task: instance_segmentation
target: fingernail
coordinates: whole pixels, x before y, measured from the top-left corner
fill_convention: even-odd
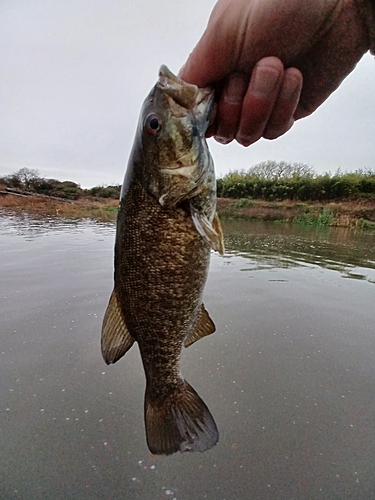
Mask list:
[[[280,72],[269,66],[264,66],[260,65],[255,68],[255,74],[251,77],[250,90],[255,97],[262,98],[268,97],[274,90],[276,87],[280,77]]]
[[[292,127],[294,123],[294,119],[292,118],[291,118],[286,126],[271,128],[273,127],[267,127],[263,136],[266,139],[272,140],[277,138],[279,137],[288,131]]]
[[[221,144],[225,145],[230,143],[234,139],[229,139],[217,136],[215,136],[214,139]]]
[[[247,147],[254,143],[258,138],[259,137],[255,138],[254,136],[246,137],[240,136],[236,136],[236,139],[238,143],[244,147]]]

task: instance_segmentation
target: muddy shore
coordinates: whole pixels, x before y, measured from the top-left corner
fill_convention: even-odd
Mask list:
[[[237,199],[227,198],[219,198],[217,205],[218,214],[222,217],[263,220],[278,222],[286,222],[300,224],[345,227],[360,227],[375,229],[375,203],[370,201],[356,200],[325,203],[313,202],[298,202],[289,200],[281,202],[270,202],[262,200],[254,200],[246,198]],[[9,193],[1,193],[0,198],[0,207],[37,212],[41,212],[53,215],[83,217],[89,217],[108,220],[115,219],[117,212],[118,200],[110,199],[87,197],[67,202],[63,200],[37,196],[21,196]]]

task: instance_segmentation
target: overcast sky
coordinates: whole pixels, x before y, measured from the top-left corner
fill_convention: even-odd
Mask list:
[[[41,176],[74,181],[85,187],[122,182],[142,102],[156,81],[160,64],[166,64],[176,73],[202,34],[215,0],[189,1],[181,0],[0,0],[0,176],[8,174],[22,167],[37,168]],[[221,146],[211,139],[209,143],[219,177],[232,169],[243,169],[267,159],[309,163],[319,172],[375,167],[375,60],[367,54],[346,81],[314,115],[299,122],[284,136],[274,141],[262,140],[246,149],[236,144]]]

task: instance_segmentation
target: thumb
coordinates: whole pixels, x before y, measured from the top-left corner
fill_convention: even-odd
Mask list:
[[[216,40],[206,31],[201,38],[198,43],[189,56],[186,62],[180,70],[179,77],[189,83],[194,84],[201,88],[217,82],[221,80],[229,73],[233,70],[232,64],[228,63],[228,59],[221,49],[220,42]]]
[[[233,0],[219,0],[215,6],[210,16],[206,29],[184,65],[181,69],[179,75],[183,80],[201,87],[216,83],[220,81],[234,70],[238,56],[236,49],[236,45],[237,29],[230,29],[236,25],[238,14],[238,8],[233,10],[232,6]]]
[[[206,48],[201,46],[201,42],[199,42],[190,55],[185,63],[180,70],[179,75],[180,78],[188,83],[194,84],[201,88],[206,86],[216,80],[217,74],[211,64],[211,57],[206,53],[208,52]]]

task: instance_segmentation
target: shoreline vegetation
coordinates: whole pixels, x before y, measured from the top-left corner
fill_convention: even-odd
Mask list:
[[[272,221],[276,223],[287,223],[318,226],[354,227],[375,230],[375,171],[371,170],[351,172],[317,175],[309,165],[267,161],[255,166],[246,171],[233,171],[217,181],[218,197],[217,210],[220,217],[224,217]],[[24,168],[6,177],[0,178],[0,207],[15,210],[23,210],[57,216],[68,217],[93,218],[105,221],[116,220],[121,185],[107,186],[99,186],[89,189],[83,189],[75,182],[41,178],[36,170]]]

